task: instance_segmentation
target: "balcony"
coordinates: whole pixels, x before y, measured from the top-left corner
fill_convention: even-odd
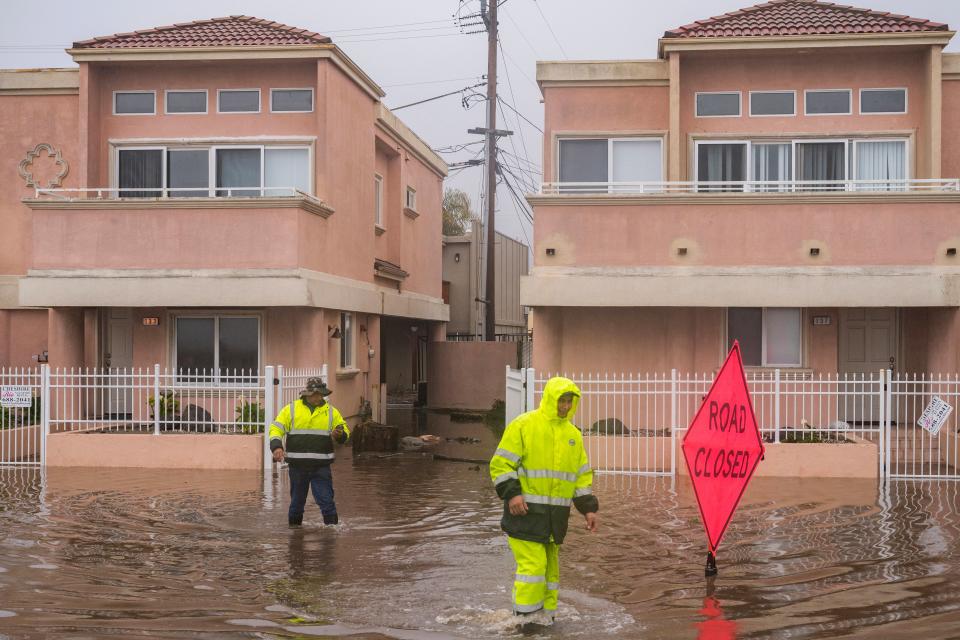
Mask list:
[[[960,193],[960,178],[944,179],[814,180],[756,181],[681,181],[659,182],[544,182],[539,195],[612,195],[617,196],[689,194],[739,194],[819,194],[826,193],[835,194],[846,193],[858,195],[895,192],[902,193]]]

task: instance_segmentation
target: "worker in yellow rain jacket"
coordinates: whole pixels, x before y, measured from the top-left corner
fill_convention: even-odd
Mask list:
[[[548,622],[552,622],[557,607],[559,584],[559,546],[566,536],[571,503],[585,516],[587,530],[597,531],[599,504],[591,489],[592,475],[580,431],[569,419],[576,411],[581,393],[570,379],[555,377],[547,381],[539,409],[522,414],[508,425],[490,464],[491,477],[504,506],[501,528],[506,532],[517,566],[513,589],[513,609],[517,615],[532,614],[543,610]]]
[[[269,432],[271,449],[275,461],[288,461],[291,499],[288,514],[288,521],[291,526],[301,526],[308,491],[312,489],[314,498],[321,510],[324,524],[338,524],[338,517],[334,497],[331,464],[334,460],[334,440],[344,444],[349,438],[350,430],[338,410],[326,401],[326,397],[332,393],[320,377],[308,379],[300,399],[284,407],[274,421]]]

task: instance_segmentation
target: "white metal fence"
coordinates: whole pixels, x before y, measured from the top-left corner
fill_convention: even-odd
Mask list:
[[[204,371],[162,369],[159,365],[146,368],[52,368],[44,367],[0,369],[0,465],[42,465],[45,460],[46,441],[49,434],[79,432],[164,434],[168,432],[234,434],[264,434],[264,468],[271,467],[267,431],[279,408],[296,399],[310,377],[327,378],[327,366],[304,368],[265,367],[263,372],[232,370]]]
[[[879,474],[895,478],[960,478],[960,450],[957,412],[952,413],[947,423],[935,437],[916,425],[917,420],[934,395],[955,407],[960,400],[960,376],[918,376],[881,371],[874,374],[815,374],[775,370],[748,373],[747,380],[761,433],[767,442],[842,442],[857,438],[877,445]],[[574,422],[581,428],[592,466],[599,471],[653,475],[672,475],[676,472],[677,441],[681,439],[713,382],[713,374],[689,374],[676,371],[647,374],[560,374],[573,380],[583,393]],[[506,382],[506,422],[539,404],[545,383],[553,374],[539,375],[532,369],[508,370]]]

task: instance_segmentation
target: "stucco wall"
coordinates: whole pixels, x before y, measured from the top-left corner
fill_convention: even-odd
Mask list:
[[[443,408],[485,410],[490,409],[495,400],[505,400],[505,381],[504,374],[506,365],[516,367],[516,345],[512,343],[488,342],[434,342],[429,344],[428,361],[428,403],[431,408]]]
[[[154,435],[145,434],[58,433],[47,437],[47,466],[52,467],[129,467],[159,469],[262,469],[263,435],[171,434]]]

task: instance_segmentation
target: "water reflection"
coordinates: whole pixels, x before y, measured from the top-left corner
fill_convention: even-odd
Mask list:
[[[519,638],[508,604],[513,564],[498,526],[499,508],[484,467],[405,456],[354,459],[338,456],[335,472],[342,526],[322,527],[316,505],[309,504],[305,527],[292,530],[286,526],[286,489],[279,479],[266,484],[257,473],[50,469],[46,478],[34,469],[0,469],[0,638],[97,635],[212,638],[302,635],[410,638]],[[598,475],[595,488],[601,502],[602,531],[590,536],[574,521],[562,555],[563,588],[557,624],[537,638],[701,638],[954,637],[960,616],[958,484],[893,482],[888,488],[862,481],[755,479],[747,492],[718,554],[719,576],[709,583],[703,578],[704,537],[689,480]],[[448,422],[426,428],[445,437],[475,433],[482,443],[449,442],[482,458],[497,442],[482,426]]]

